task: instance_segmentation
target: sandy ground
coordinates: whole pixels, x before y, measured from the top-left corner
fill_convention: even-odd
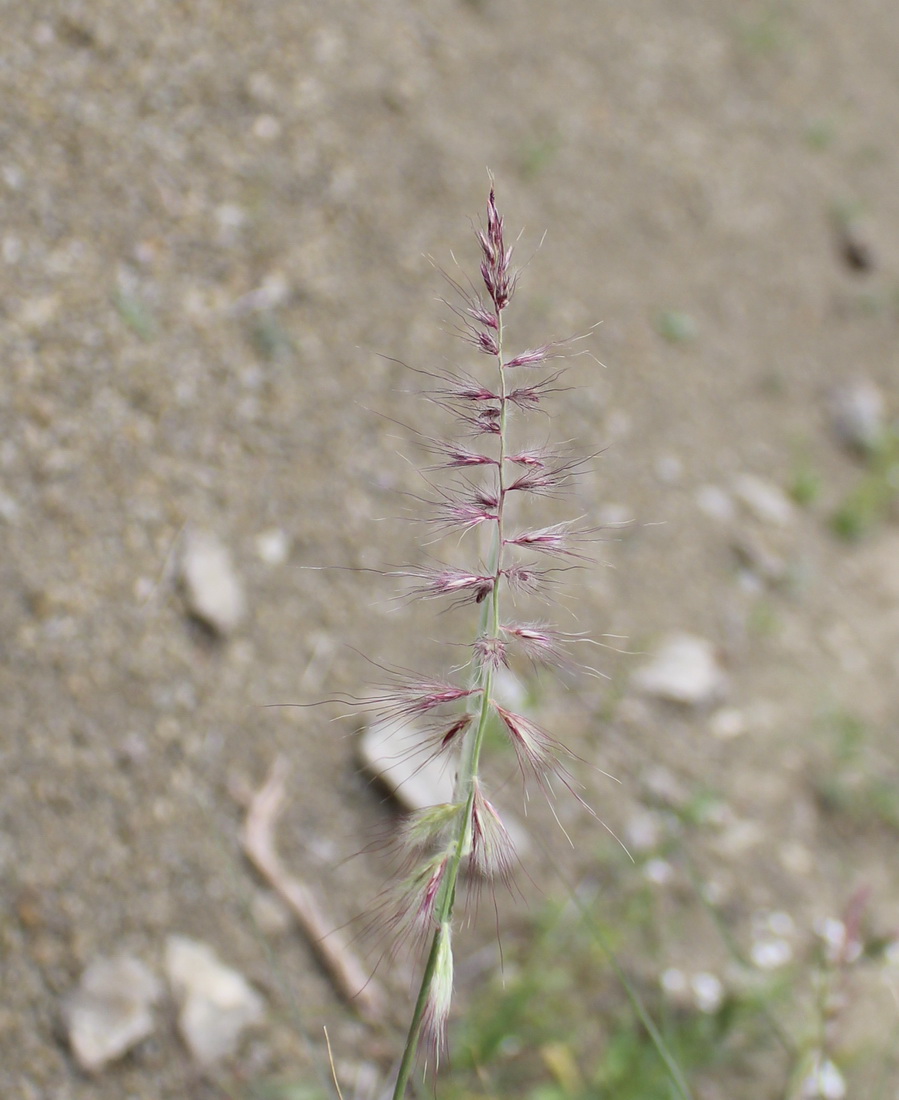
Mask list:
[[[895,833],[881,823],[825,815],[809,778],[828,765],[827,715],[849,714],[865,725],[873,769],[895,776],[899,624],[899,534],[887,523],[855,546],[833,538],[826,520],[861,472],[830,430],[829,394],[843,380],[868,377],[899,412],[899,166],[896,139],[899,9],[887,0],[803,2],[450,0],[359,2],[4,0],[0,71],[0,538],[0,748],[3,995],[0,1010],[0,1094],[37,1100],[142,1100],[223,1095],[191,1067],[170,1018],[127,1060],[91,1080],[76,1069],[60,1031],[60,1002],[91,958],[121,949],[158,967],[166,935],[177,931],[209,942],[267,996],[270,1019],[227,1070],[234,1089],[279,1075],[319,1081],[324,1022],[342,1058],[389,1066],[407,1005],[407,979],[397,975],[386,1026],[368,1030],[343,1007],[301,936],[259,927],[260,884],[239,853],[236,790],[260,783],[277,752],[291,761],[290,804],[279,836],[285,862],[312,884],[339,924],[363,908],[386,874],[376,852],[343,864],[392,813],[355,764],[355,721],[332,711],[263,709],[264,704],[365,689],[367,656],[396,666],[445,667],[439,639],[456,628],[424,607],[393,603],[391,583],[359,570],[424,560],[419,530],[400,518],[421,486],[416,381],[384,355],[428,369],[471,360],[449,334],[441,280],[426,257],[475,271],[471,223],[482,214],[490,168],[509,227],[525,227],[518,252],[529,257],[510,331],[517,348],[599,326],[572,370],[552,409],[551,434],[602,456],[573,486],[570,512],[633,524],[600,548],[611,566],[568,578],[580,630],[625,636],[635,652],[674,629],[711,639],[727,668],[730,716],[645,702],[626,686],[641,658],[610,653],[599,662],[611,683],[575,680],[547,694],[560,733],[622,784],[587,783],[610,823],[625,828],[654,774],[719,792],[733,829],[706,857],[740,927],[758,909],[788,910],[803,930],[868,885],[870,926],[886,937],[899,929]],[[230,548],[249,603],[242,625],[218,642],[191,623],[172,574],[186,531],[210,529]],[[804,468],[815,471],[822,492],[781,527],[733,504],[733,480],[749,473],[785,490]],[[571,808],[577,846],[566,858],[570,876],[587,875],[606,837]],[[855,1010],[852,1042],[874,1041],[899,1015],[876,1000]],[[777,585],[740,566],[733,548],[749,539],[785,566]],[[847,213],[869,254],[853,268],[835,227]],[[704,947],[686,937],[670,944],[670,964],[702,963]],[[776,1082],[758,1080],[749,1096],[778,1096]]]

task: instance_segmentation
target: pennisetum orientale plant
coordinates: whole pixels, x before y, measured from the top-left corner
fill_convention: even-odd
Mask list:
[[[518,713],[499,696],[498,675],[516,653],[534,662],[552,664],[567,660],[567,643],[577,637],[538,621],[519,621],[514,614],[515,597],[542,592],[554,569],[539,562],[584,558],[583,545],[594,534],[576,521],[529,527],[515,502],[562,491],[568,478],[585,462],[547,445],[521,444],[521,424],[553,391],[560,372],[544,368],[563,351],[558,341],[512,353],[506,348],[505,317],[519,281],[491,185],[484,226],[476,231],[483,289],[448,278],[460,301],[453,306],[464,340],[491,363],[482,375],[452,369],[432,376],[436,385],[426,396],[454,416],[458,431],[452,440],[429,440],[428,447],[439,458],[435,467],[450,473],[434,504],[445,529],[464,533],[478,529],[487,536],[479,558],[466,568],[449,565],[407,572],[416,595],[472,607],[474,620],[468,660],[448,678],[400,677],[377,700],[387,718],[427,723],[428,741],[434,752],[452,754],[457,768],[453,801],[418,811],[406,821],[401,839],[409,857],[406,874],[395,888],[393,922],[398,931],[418,937],[426,946],[424,966],[393,1094],[394,1100],[404,1097],[420,1046],[426,1044],[439,1056],[445,1037],[453,984],[453,931],[463,875],[508,879],[515,861],[514,843],[487,791],[481,768],[486,733],[491,726],[502,730],[513,749],[523,780],[536,782],[550,797],[557,781],[576,794],[576,784],[564,761],[573,755],[528,716]]]

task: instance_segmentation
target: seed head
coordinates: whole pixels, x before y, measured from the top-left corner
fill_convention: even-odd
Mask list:
[[[401,846],[410,850],[426,850],[446,841],[448,833],[458,821],[465,806],[455,803],[445,803],[419,810],[409,815],[404,822],[401,831],[400,840]]]
[[[506,249],[503,237],[503,219],[499,214],[496,206],[494,189],[491,188],[487,210],[487,229],[476,234],[482,250],[483,256],[480,270],[489,296],[493,302],[497,313],[506,307],[514,292],[517,276],[511,270],[512,248]]]
[[[471,818],[471,862],[476,871],[486,878],[498,878],[507,879],[513,868],[516,856],[514,845],[493,804],[484,796],[480,782],[476,779],[473,785],[473,798]]]
[[[453,985],[453,955],[451,943],[451,924],[445,921],[441,924],[437,933],[438,941],[435,964],[424,1012],[424,1031],[437,1059],[445,1049],[446,1037],[446,1027],[452,999]]]
[[[417,594],[429,598],[447,595],[459,597],[458,603],[471,601],[479,604],[488,596],[493,589],[495,581],[493,576],[475,574],[459,569],[446,568],[434,570],[423,570],[409,575],[420,577],[425,582],[413,590],[413,594]]]
[[[373,697],[369,702],[379,709],[381,714],[386,718],[399,721],[413,719],[426,715],[439,708],[481,693],[481,688],[462,688],[447,681],[424,677],[415,679],[399,680],[381,695]]]
[[[434,928],[434,916],[449,861],[449,853],[445,851],[429,858],[414,869],[407,878],[398,884],[394,893],[393,912],[390,922],[401,940],[411,937],[413,941],[418,941]]]

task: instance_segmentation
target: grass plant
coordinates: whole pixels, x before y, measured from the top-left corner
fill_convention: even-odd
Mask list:
[[[571,650],[581,637],[559,630],[542,619],[519,618],[515,604],[541,595],[571,565],[590,559],[589,545],[596,532],[577,521],[529,523],[544,498],[559,495],[589,459],[570,454],[565,446],[536,441],[530,418],[558,388],[561,371],[551,363],[565,353],[568,341],[552,341],[512,353],[507,346],[507,314],[520,278],[491,185],[484,225],[475,232],[480,255],[480,285],[448,276],[457,333],[486,367],[480,372],[459,368],[427,373],[426,398],[455,421],[451,438],[430,438],[425,442],[436,462],[423,474],[431,490],[426,519],[443,536],[453,536],[454,555],[464,557],[402,572],[414,596],[471,611],[472,624],[466,657],[443,675],[396,673],[378,698],[380,717],[420,728],[426,751],[453,758],[457,776],[452,800],[410,815],[402,831],[404,869],[391,896],[389,922],[400,938],[421,945],[425,961],[393,1092],[394,1100],[404,1097],[421,1053],[435,1066],[443,1050],[453,990],[454,942],[466,886],[509,880],[516,865],[515,844],[492,799],[484,764],[499,731],[516,759],[524,786],[542,791],[551,803],[562,791],[583,802],[572,768],[576,757],[502,692],[503,673],[515,656],[538,665],[572,666]],[[529,499],[536,505],[526,514],[520,503]]]

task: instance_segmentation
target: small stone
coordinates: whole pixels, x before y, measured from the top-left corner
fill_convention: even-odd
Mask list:
[[[732,499],[726,491],[718,486],[712,485],[703,485],[696,492],[696,502],[701,511],[710,518],[722,523],[730,521],[734,515],[734,504]]]
[[[744,474],[736,478],[733,485],[735,494],[752,515],[761,522],[774,526],[785,527],[791,523],[794,517],[794,506],[784,492],[776,485],[766,480],[751,474]]]
[[[72,1051],[80,1067],[87,1072],[96,1072],[123,1055],[150,1034],[154,1028],[153,1007],[161,997],[161,983],[138,958],[122,955],[111,958],[96,958],[84,970],[77,988],[63,1003],[63,1014]]]
[[[252,128],[253,134],[259,139],[267,142],[273,141],[279,137],[282,129],[280,121],[274,116],[269,114],[261,114],[254,120]]]
[[[257,554],[263,563],[270,566],[279,566],[286,562],[290,553],[291,543],[289,535],[281,529],[273,528],[260,533],[255,540]]]
[[[215,633],[225,635],[233,632],[243,620],[246,610],[245,596],[229,551],[214,534],[200,530],[189,530],[186,535],[180,563],[180,575],[188,608],[193,615]]]
[[[179,1006],[178,1026],[180,1034],[192,1056],[199,1065],[208,1066],[234,1054],[244,1030],[261,1022],[264,1014],[264,1001],[240,973],[223,964],[209,945],[179,935],[172,935],[167,938],[165,949],[165,972],[174,997]]]
[[[675,633],[664,639],[651,659],[633,677],[633,685],[642,693],[690,706],[698,706],[712,702],[723,694],[726,682],[715,647],[706,639],[687,633]]]
[[[860,378],[845,383],[834,390],[829,401],[834,433],[840,442],[849,449],[865,454],[874,449],[883,439],[885,434],[886,408],[883,394],[874,382],[866,378]]]
[[[747,721],[743,712],[733,707],[721,707],[712,714],[709,724],[710,732],[716,737],[723,740],[731,740],[743,734],[747,728]]]
[[[659,457],[655,463],[655,472],[658,479],[663,485],[677,485],[682,481],[684,473],[684,466],[682,460],[676,455],[668,454]]]
[[[457,761],[445,754],[436,755],[431,751],[422,732],[407,721],[380,720],[368,725],[361,739],[359,749],[362,762],[368,771],[385,785],[404,808],[413,811],[452,801],[454,791]]]

